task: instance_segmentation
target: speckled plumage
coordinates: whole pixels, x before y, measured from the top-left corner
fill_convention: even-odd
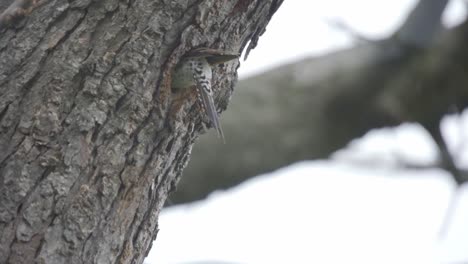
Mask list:
[[[173,89],[186,89],[194,87],[196,88],[198,100],[203,111],[209,118],[214,128],[217,130],[218,136],[224,140],[224,136],[218,116],[213,97],[213,92],[211,84],[212,78],[212,65],[222,63],[237,58],[238,55],[229,54],[216,50],[204,48],[199,48],[190,52],[179,62],[174,71],[172,77],[172,85]]]

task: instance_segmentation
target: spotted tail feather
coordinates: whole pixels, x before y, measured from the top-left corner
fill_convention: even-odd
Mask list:
[[[201,85],[197,87],[198,96],[201,106],[206,114],[210,120],[213,126],[216,130],[218,135],[223,141],[224,142],[225,141],[224,136],[224,135],[218,116],[214,102],[213,95],[211,89],[206,87],[202,85]]]

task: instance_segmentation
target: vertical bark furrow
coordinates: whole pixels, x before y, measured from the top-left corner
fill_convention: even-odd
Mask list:
[[[31,14],[21,27],[9,29],[0,38],[0,156],[5,161],[0,164],[0,189],[6,191],[0,195],[0,262],[23,263],[141,263],[157,233],[157,218],[168,192],[172,191],[187,163],[194,141],[202,131],[199,110],[195,106],[195,96],[171,92],[171,70],[186,51],[199,46],[223,48],[231,52],[239,52],[255,27],[264,27],[269,18],[267,13],[274,0],[245,3],[246,8],[232,12],[236,3],[232,1],[162,1],[77,0],[73,1],[49,1]],[[232,91],[237,63],[233,66],[215,68],[214,84],[220,88],[215,94],[224,110]],[[263,12],[252,11],[255,5]]]

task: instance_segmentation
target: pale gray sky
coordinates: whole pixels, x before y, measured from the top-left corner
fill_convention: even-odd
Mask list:
[[[346,33],[330,27],[326,21],[337,19],[345,23],[358,32],[367,37],[376,39],[385,37],[392,33],[401,23],[416,2],[412,0],[377,1],[373,0],[329,0],[325,1],[311,0],[286,0],[282,5],[269,24],[265,33],[261,38],[256,49],[252,50],[247,61],[242,63],[238,73],[241,78],[257,73],[286,62],[290,62],[308,56],[321,54],[352,45],[352,40]],[[463,0],[452,0],[449,5],[444,15],[444,24],[453,26],[463,20],[466,15]]]

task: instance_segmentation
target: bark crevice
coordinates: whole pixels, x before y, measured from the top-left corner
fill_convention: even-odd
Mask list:
[[[199,114],[193,106],[195,101],[189,94],[179,94],[171,92],[171,70],[188,50],[198,46],[222,47],[239,53],[257,24],[264,27],[270,18],[266,12],[256,13],[251,9],[258,4],[258,10],[271,10],[270,6],[278,1],[247,1],[247,8],[231,16],[235,3],[228,1],[158,1],[148,0],[123,2],[115,0],[97,1],[78,0],[71,2],[49,1],[37,8],[16,27],[7,28],[0,38],[0,158],[0,250],[0,262],[29,263],[34,262],[53,263],[141,263],[157,233],[157,218],[168,193],[173,190],[188,160],[192,144],[202,131]],[[236,78],[234,67],[216,70],[215,83],[222,86],[217,99],[219,105],[226,105]]]

